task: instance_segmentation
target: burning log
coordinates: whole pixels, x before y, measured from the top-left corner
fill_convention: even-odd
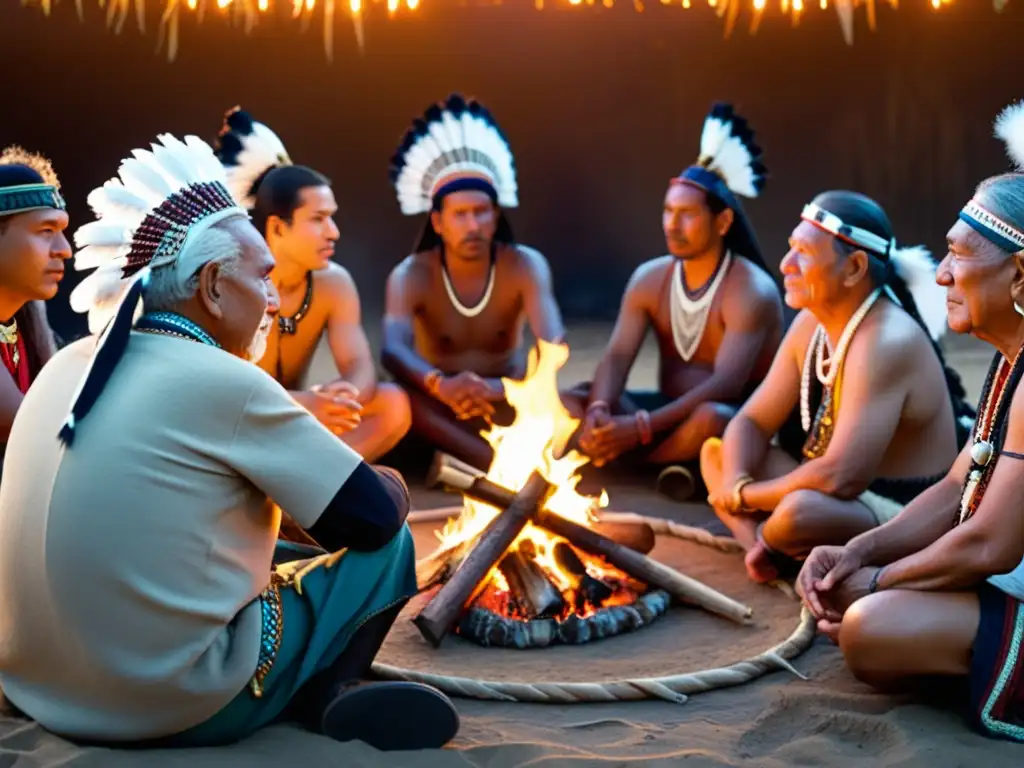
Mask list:
[[[478,538],[472,550],[452,576],[413,620],[423,637],[437,648],[455,624],[467,604],[471,602],[486,584],[487,575],[518,536],[529,521],[532,514],[545,501],[553,487],[535,470],[521,491],[515,494],[501,514],[494,518]]]
[[[545,509],[538,509],[532,516],[532,523],[567,540],[582,551],[601,558],[630,576],[653,587],[662,589],[681,602],[697,605],[711,612],[741,623],[746,623],[752,615],[751,608],[735,601],[723,594],[603,535],[597,531],[579,525]],[[434,467],[441,482],[485,503],[501,508],[507,507],[510,497],[515,498],[516,494],[478,474],[472,476],[440,457]]]
[[[551,582],[543,570],[534,560],[534,554],[529,547],[521,547],[504,556],[498,568],[506,578],[511,592],[520,603],[525,619],[546,618],[558,615],[566,605],[559,591]]]
[[[515,495],[513,491],[487,480],[479,470],[447,454],[437,453],[427,478],[428,487],[445,487],[501,509],[507,508]],[[655,547],[656,535],[650,525],[642,522],[605,522],[599,521],[594,524],[594,529],[613,541],[644,554],[648,553]]]
[[[613,588],[589,575],[583,563],[570,545],[564,542],[558,542],[554,548],[553,556],[555,560],[574,580],[572,587],[576,592],[578,604],[588,602],[596,606],[602,605],[614,592]]]

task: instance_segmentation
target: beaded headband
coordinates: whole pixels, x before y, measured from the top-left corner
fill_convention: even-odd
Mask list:
[[[847,224],[839,217],[811,202],[805,206],[801,215],[802,219],[822,230],[852,245],[868,250],[884,259],[888,258],[895,245],[895,240],[888,240],[864,229]]]
[[[991,213],[975,200],[971,199],[959,213],[959,218],[981,235],[1002,249],[1012,254],[1024,250],[1024,232]]]
[[[55,186],[39,183],[41,184],[24,184],[7,187],[0,187],[0,216],[12,215],[36,210],[47,209],[66,210],[65,200]]]

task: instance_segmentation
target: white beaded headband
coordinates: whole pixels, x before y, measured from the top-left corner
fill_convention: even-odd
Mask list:
[[[895,248],[895,240],[890,241],[880,236],[861,228],[846,224],[841,218],[811,202],[804,207],[801,218],[828,233],[853,245],[864,248],[884,258],[889,256],[891,251]]]
[[[1013,253],[1024,250],[1024,232],[991,213],[973,198],[963,207],[958,217],[988,240],[1004,250]]]

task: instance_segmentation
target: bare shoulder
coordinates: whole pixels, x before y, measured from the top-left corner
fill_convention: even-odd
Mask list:
[[[637,266],[630,277],[624,290],[623,303],[642,306],[655,315],[660,299],[660,293],[666,279],[675,263],[675,259],[670,255],[664,255],[644,262]]]
[[[746,259],[740,257],[735,259],[725,278],[723,287],[726,300],[724,307],[727,321],[730,314],[756,315],[767,323],[782,324],[782,300],[777,284],[767,272]]]
[[[926,332],[908,313],[890,300],[880,300],[878,309],[867,317],[855,337],[849,352],[851,360],[855,360],[870,368],[877,375],[891,380],[903,374],[918,374],[924,371],[931,360],[937,361],[931,341]]]
[[[332,261],[323,269],[313,272],[314,294],[327,295],[334,299],[341,300],[351,299],[353,297],[358,297],[358,290],[356,284],[349,271],[344,267]]]
[[[431,285],[436,253],[431,251],[410,254],[394,267],[388,277],[388,284],[406,292],[414,292],[418,287]]]
[[[819,324],[818,319],[808,310],[802,310],[795,317],[789,327],[781,343],[780,352],[784,350],[788,354],[792,355],[797,362],[798,366],[802,367],[806,353],[812,337]]]
[[[502,248],[500,253],[510,256],[510,260],[515,269],[520,275],[529,280],[550,279],[550,264],[544,255],[537,248],[518,243],[511,247]]]

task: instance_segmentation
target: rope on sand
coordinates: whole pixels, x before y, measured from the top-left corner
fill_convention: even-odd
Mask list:
[[[625,679],[605,682],[520,682],[492,681],[430,673],[378,663],[373,664],[373,673],[385,679],[417,682],[431,685],[450,695],[485,700],[513,702],[560,703],[564,704],[659,699],[674,703],[685,703],[689,695],[744,684],[776,670],[786,670],[803,679],[807,679],[789,663],[809,648],[816,634],[816,622],[807,609],[802,606],[798,626],[787,639],[758,655],[729,666],[654,678]],[[716,536],[703,529],[658,518],[629,513],[607,512],[600,519],[611,522],[645,522],[658,534],[689,541],[730,553],[742,552],[741,544],[730,538]],[[459,513],[449,508],[409,514],[409,522],[439,522]],[[774,585],[791,597],[795,596],[787,583],[777,581]]]

